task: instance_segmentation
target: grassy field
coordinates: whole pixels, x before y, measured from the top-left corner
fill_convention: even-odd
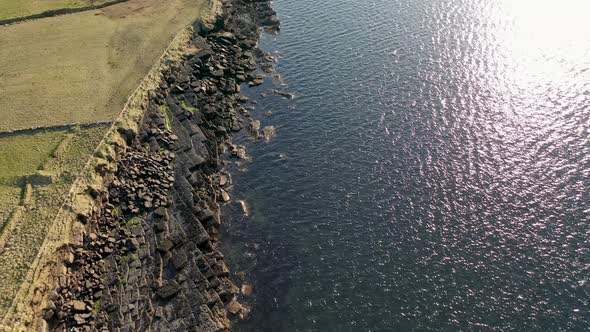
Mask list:
[[[200,13],[207,13],[208,0],[130,0],[123,3],[97,10],[36,20],[0,27],[0,118],[0,131],[75,123],[88,123],[113,120],[123,107],[127,97],[139,83],[178,31],[198,18]]]
[[[67,134],[63,131],[57,131],[49,132],[43,131],[32,134],[11,136],[0,138],[0,230],[2,230],[5,222],[19,203],[23,182],[19,180],[25,176],[33,173],[42,167],[49,159],[53,151]]]
[[[11,185],[0,185],[0,233],[3,228],[4,224],[8,219],[13,212],[14,208],[19,204],[22,188],[17,186]]]
[[[40,132],[4,137],[0,139],[0,234],[1,234],[8,219],[13,213],[15,208],[19,203],[24,183],[23,179],[28,175],[32,174],[43,167],[49,161],[53,151],[67,135],[67,131],[38,131]]]
[[[11,18],[28,16],[41,13],[50,10],[66,8],[77,8],[92,5],[97,5],[110,1],[108,0],[35,0],[31,1],[19,0],[0,0],[0,20]]]
[[[8,184],[13,183],[14,178],[33,173],[41,167],[46,162],[53,151],[65,136],[66,131],[41,131],[30,134],[9,136],[9,137],[0,138],[0,183]]]
[[[30,203],[24,208],[23,213],[19,218],[11,220],[16,225],[7,238],[7,246],[0,249],[0,314],[8,307],[29,267],[36,255],[50,225],[64,201],[65,195],[95,148],[97,143],[105,134],[107,126],[100,126],[95,128],[81,130],[74,134],[72,138],[59,156],[49,156],[42,166],[46,170],[58,175],[57,181],[50,185],[33,188]],[[15,187],[0,186],[0,196],[5,194],[20,197],[20,188],[14,191],[7,190]],[[12,203],[15,207],[19,202],[13,200]],[[22,140],[26,140],[28,135],[22,135]],[[65,138],[66,132],[59,132]],[[7,189],[6,193],[3,193],[3,189]],[[2,203],[7,204],[8,200]]]

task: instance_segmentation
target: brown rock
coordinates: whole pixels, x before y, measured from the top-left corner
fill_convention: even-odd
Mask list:
[[[235,300],[233,301],[227,305],[227,310],[234,315],[237,315],[242,309],[242,307],[240,303]]]
[[[84,312],[88,311],[88,309],[85,303],[81,301],[77,300],[75,300],[71,302],[71,306],[74,312]]]
[[[242,308],[241,313],[240,311],[239,317],[241,320],[245,320],[249,318],[249,313],[250,315],[251,310],[250,306],[246,305],[243,305]]]
[[[252,285],[248,283],[244,283],[241,288],[241,291],[243,295],[248,296],[252,295],[253,291],[253,287]]]
[[[231,201],[229,200],[231,199],[229,195],[225,190],[221,189],[220,188],[221,196],[222,200],[225,202]]]
[[[172,280],[174,281],[169,281],[164,284],[156,293],[159,297],[163,299],[167,299],[173,297],[181,290],[181,287],[176,281]]]
[[[225,186],[227,184],[229,180],[227,175],[223,174],[222,173],[219,177],[219,185],[221,186]]]
[[[172,241],[170,239],[166,238],[158,245],[157,250],[164,253],[169,251],[174,245]]]

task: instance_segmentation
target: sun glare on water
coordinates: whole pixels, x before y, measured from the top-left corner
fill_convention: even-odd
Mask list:
[[[587,17],[590,12],[590,0],[567,0],[563,1],[549,0],[505,0],[497,7],[493,20],[502,21],[508,24],[498,24],[499,29],[496,33],[507,58],[520,72],[521,79],[561,80],[571,80],[571,76],[576,74],[569,71],[573,68],[588,68],[590,64],[590,22]]]

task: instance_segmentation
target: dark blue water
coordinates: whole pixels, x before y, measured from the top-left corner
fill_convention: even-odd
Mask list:
[[[268,143],[260,142],[248,148],[253,159],[246,172],[234,176],[233,198],[247,201],[252,215],[232,218],[225,223],[225,246],[237,281],[254,283],[254,295],[240,299],[254,306],[248,320],[235,325],[238,331],[583,331],[590,330],[590,32],[589,1],[354,0],[276,0],[275,7],[282,21],[281,35],[263,37],[262,47],[281,56],[277,68],[296,97],[290,102],[275,96],[260,97],[256,112],[265,125],[277,126],[278,136]],[[247,92],[253,95],[270,90],[271,84]]]

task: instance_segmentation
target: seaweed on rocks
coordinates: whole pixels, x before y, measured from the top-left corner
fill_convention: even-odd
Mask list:
[[[169,69],[158,89],[152,94],[138,134],[126,133],[126,146],[107,191],[91,190],[91,195],[100,203],[100,208],[83,221],[87,226],[82,246],[74,250],[67,263],[67,272],[60,276],[59,286],[51,295],[44,317],[52,330],[105,331],[119,330],[124,331],[148,330],[165,331],[222,331],[230,328],[225,306],[236,312],[235,296],[239,289],[229,280],[229,270],[218,248],[221,219],[219,205],[229,200],[228,194],[221,188],[228,180],[219,174],[225,165],[226,147],[231,145],[231,135],[245,127],[249,113],[240,105],[245,99],[240,93],[242,84],[254,85],[260,80],[255,59],[259,25],[279,29],[276,15],[267,1],[237,0],[224,2],[224,20],[209,31],[199,26],[190,42],[194,52]],[[234,156],[245,155],[241,148],[234,147]]]

